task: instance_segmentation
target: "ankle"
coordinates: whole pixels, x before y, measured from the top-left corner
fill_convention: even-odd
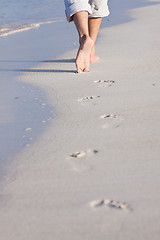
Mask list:
[[[89,37],[89,35],[87,34],[80,34],[79,38],[79,42],[81,45],[81,42],[85,40],[85,39]]]

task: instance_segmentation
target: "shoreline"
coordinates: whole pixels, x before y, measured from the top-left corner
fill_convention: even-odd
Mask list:
[[[49,19],[48,20],[48,21],[32,23],[24,24],[5,24],[1,26],[0,27],[0,37],[7,37],[7,36],[21,32],[30,30],[38,28],[42,25],[54,23],[61,22],[65,21],[64,17],[55,17],[57,18]]]
[[[159,69],[158,40],[160,36],[159,31],[159,5],[151,5],[130,10],[130,17],[135,20],[106,29],[101,29],[101,36],[97,43],[97,51],[101,57],[101,61],[96,64],[91,64],[91,73],[73,74],[75,68],[73,59],[77,50],[72,50],[65,53],[61,52],[55,60],[47,56],[51,52],[48,38],[44,38],[38,45],[45,41],[47,51],[41,63],[28,69],[22,68],[24,73],[20,77],[20,82],[34,85],[46,92],[47,102],[56,108],[56,119],[51,120],[44,133],[31,145],[15,157],[8,169],[8,174],[5,179],[0,198],[1,215],[0,222],[0,232],[3,239],[19,240],[28,238],[32,240],[39,239],[73,239],[80,240],[97,239],[106,240],[143,239],[150,240],[151,236],[155,240],[159,239],[159,195],[159,156],[160,152],[159,147],[160,132],[159,127],[160,115],[159,108],[160,96]],[[61,34],[54,43],[60,46],[65,38],[59,37],[66,35],[64,49],[72,49],[77,38],[73,25],[66,25],[66,32],[62,31],[65,27],[59,24]],[[42,58],[45,49],[38,57]],[[40,29],[38,36],[45,29]],[[50,28],[46,28],[46,32],[50,32]],[[116,9],[123,7],[119,4]]]
[[[1,137],[0,141],[1,145],[0,159],[1,173],[1,180],[7,175],[7,170],[13,158],[20,152],[36,140],[39,135],[41,135],[45,128],[47,121],[44,123],[45,119],[44,112],[48,119],[55,118],[56,110],[53,105],[54,113],[50,113],[51,107],[44,98],[47,97],[44,90],[32,84],[24,83],[21,82],[21,76],[39,63],[48,62],[52,61],[52,59],[67,49],[72,47],[67,44],[64,48],[58,49],[54,48],[51,44],[57,45],[59,40],[58,37],[48,35],[50,31],[57,31],[57,26],[53,23],[51,24],[43,25],[38,29],[33,29],[29,31],[14,34],[0,39],[0,50],[1,54],[0,59],[0,63],[1,91],[3,87],[3,93],[0,97],[1,103],[0,105],[1,113],[0,125]],[[35,140],[26,140],[25,125],[33,125],[34,119],[37,118],[35,113],[36,111],[39,118],[39,132],[38,129],[38,124],[36,132],[31,138]],[[60,31],[62,31],[64,23],[62,22],[55,23],[59,26]],[[39,102],[45,103],[45,109],[41,105]],[[43,47],[42,51],[38,52],[42,45]],[[23,107],[27,112],[23,113]],[[33,116],[31,117],[29,112],[32,112]],[[28,124],[25,123],[28,118]],[[26,88],[28,92],[24,92]],[[43,44],[44,41],[47,44]],[[8,125],[5,123],[8,122]]]
[[[22,83],[14,78],[13,77],[13,73],[6,76],[1,74],[1,88],[2,92],[0,98],[1,105],[0,106],[1,113],[0,126],[0,130],[1,134],[0,143],[1,148],[0,155],[0,181],[3,181],[5,177],[8,173],[7,170],[15,157],[27,147],[27,148],[34,142],[35,142],[38,136],[42,135],[45,130],[47,124],[55,115],[55,111],[52,106],[46,103],[46,98],[45,94],[42,89],[26,83]],[[14,86],[11,86],[11,82],[14,82]],[[9,80],[9,75],[12,80],[12,81]]]

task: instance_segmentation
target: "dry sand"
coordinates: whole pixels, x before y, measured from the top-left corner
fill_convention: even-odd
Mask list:
[[[159,25],[160,21],[160,1],[149,1],[148,6],[132,9],[128,13],[132,20],[125,23],[101,29],[101,36],[97,44],[97,52],[101,57],[101,61],[96,64],[92,64],[90,73],[75,74],[74,58],[76,51],[71,51],[59,56],[56,61],[49,61],[38,65],[20,76],[20,81],[40,87],[47,93],[46,103],[52,104],[56,109],[55,115],[49,122],[44,133],[34,142],[14,158],[8,170],[8,175],[4,182],[0,205],[0,235],[2,240],[73,240],[98,240],[151,239],[158,240],[160,235],[160,189],[159,159],[160,151],[160,83],[159,79],[160,73],[159,63],[160,37]],[[122,1],[123,4],[117,3],[116,9],[124,4],[133,1]],[[26,130],[32,138],[32,130],[29,125]]]

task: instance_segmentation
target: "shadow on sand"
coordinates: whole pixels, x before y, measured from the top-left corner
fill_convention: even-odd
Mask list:
[[[110,14],[107,18],[107,20],[102,21],[102,28],[110,27],[122,24],[127,23],[134,20],[134,18],[130,15],[130,11],[134,9],[151,6],[154,5],[160,4],[160,2],[147,0],[137,0],[139,1],[127,0],[129,1],[123,0],[119,1],[115,0],[108,0],[109,10],[110,10]]]
[[[0,60],[0,63],[75,63],[75,59],[74,58],[72,59],[64,59],[48,60]]]
[[[11,72],[9,71],[22,72],[33,72],[37,73],[35,72],[50,73],[76,73],[76,71],[74,70],[57,69],[32,69],[18,68],[14,67],[16,68],[1,68],[0,71],[7,71]],[[27,60],[25,61],[26,60],[20,61],[8,60],[2,61],[4,60],[0,60],[1,63],[10,63],[12,64],[17,63],[34,62],[38,64],[39,63],[74,63],[75,61],[75,59],[57,59],[55,60],[48,60],[34,61],[30,60],[32,61]]]

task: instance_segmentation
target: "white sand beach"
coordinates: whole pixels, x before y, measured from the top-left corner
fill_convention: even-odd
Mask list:
[[[64,29],[59,36],[51,36],[51,25],[43,25],[38,29],[23,33],[19,33],[19,36],[28,36],[31,45],[36,43],[36,35],[40,40],[32,60],[39,59],[44,53],[44,59],[33,67],[17,69],[18,73],[18,81],[20,86],[29,85],[42,90],[46,95],[38,100],[42,108],[41,119],[41,124],[45,126],[44,130],[34,137],[34,126],[38,125],[40,120],[34,115],[30,115],[30,122],[27,118],[25,124],[19,120],[16,126],[25,126],[19,133],[19,139],[23,144],[23,148],[13,156],[6,168],[5,176],[1,182],[0,207],[0,240],[91,240],[136,240],[159,240],[160,232],[160,189],[159,159],[160,151],[160,70],[159,66],[160,58],[160,0],[140,1],[122,0],[124,1],[110,1],[111,16],[104,21],[96,47],[97,54],[102,58],[98,63],[92,64],[89,73],[75,74],[75,68],[74,59],[76,54],[77,36],[73,24],[59,23]],[[51,59],[52,53],[50,49],[52,38],[56,38],[57,48],[61,48],[62,40],[66,40],[58,57]],[[31,113],[37,99],[33,92],[29,96],[30,100],[29,104]],[[23,116],[24,97],[20,90],[21,97],[16,99],[17,103],[21,103],[20,110]],[[10,120],[10,116],[6,114],[6,118],[0,117],[0,123]],[[43,109],[48,107],[50,116],[43,114]],[[24,142],[23,135],[27,136],[28,142]],[[17,91],[15,97],[20,97]],[[73,33],[73,40],[70,34]]]

